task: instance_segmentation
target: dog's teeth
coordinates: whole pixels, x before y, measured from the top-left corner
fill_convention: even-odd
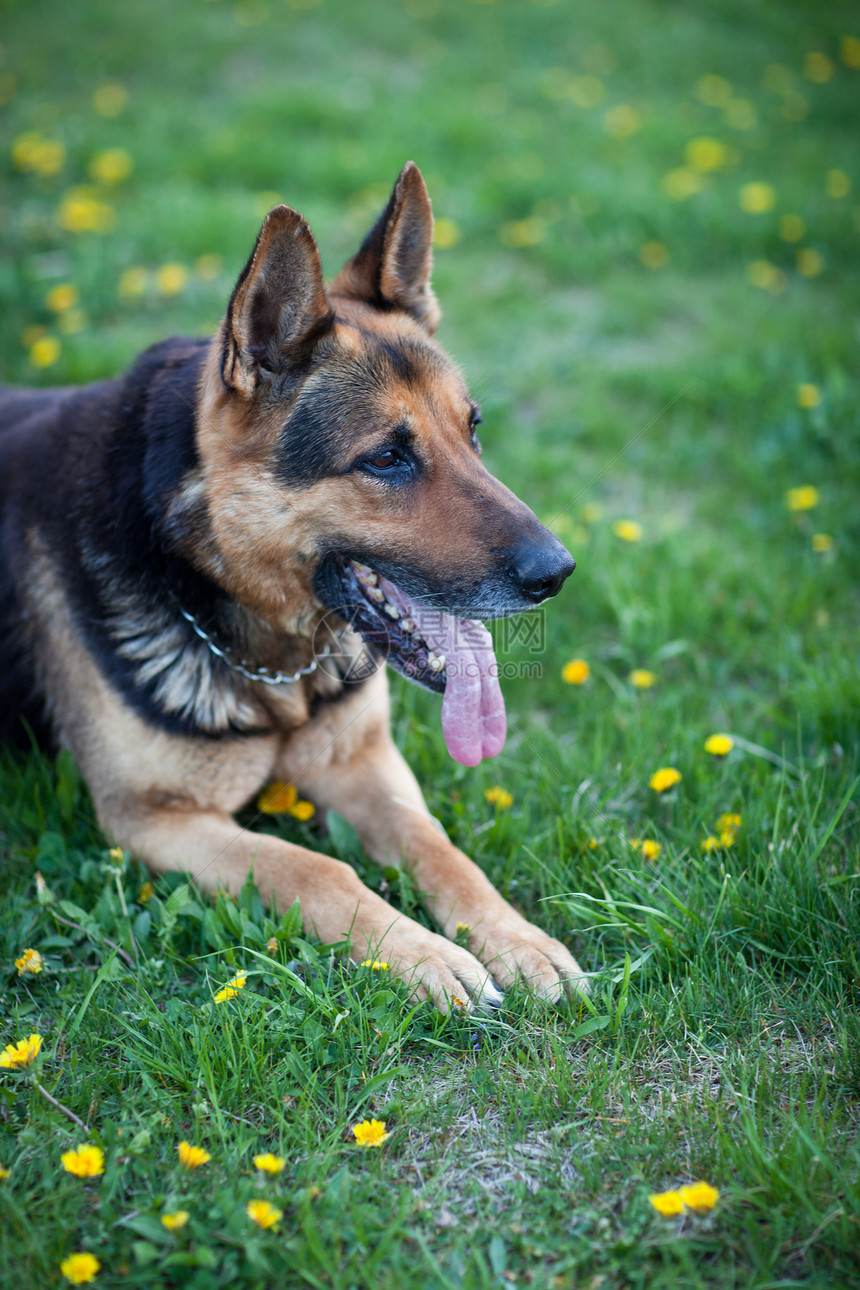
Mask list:
[[[400,619],[400,611],[392,604],[388,602],[385,602],[384,609],[387,615],[394,620]]]
[[[382,603],[385,599],[384,593],[378,586],[367,586],[367,595],[377,603]]]
[[[445,656],[434,652],[428,655],[428,665],[430,669],[436,672],[443,670],[446,664],[446,660]]]
[[[360,571],[358,574],[358,578],[361,583],[367,586],[376,586],[378,581],[378,575],[370,570],[365,571]]]
[[[371,573],[372,571],[369,566],[352,560],[352,567],[357,573],[367,575]]]
[[[408,633],[412,633],[415,629],[415,622],[410,618],[403,618],[401,621],[401,626],[402,630]]]

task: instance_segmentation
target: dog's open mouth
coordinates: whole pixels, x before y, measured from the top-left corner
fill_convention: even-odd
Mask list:
[[[500,753],[506,738],[506,718],[492,639],[488,630],[481,621],[456,617],[414,598],[366,565],[352,559],[339,566],[338,611],[344,615],[369,646],[407,679],[443,695],[441,721],[449,755],[464,765],[473,766]]]

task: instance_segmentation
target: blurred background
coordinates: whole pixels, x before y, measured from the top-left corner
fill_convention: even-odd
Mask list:
[[[53,0],[7,1],[0,49],[2,377],[22,384],[81,382],[119,373],[146,344],[168,335],[214,329],[267,208],[284,200],[308,216],[331,276],[354,250],[408,157],[424,169],[437,216],[435,285],[445,313],[440,334],[484,406],[486,459],[569,543],[580,567],[552,612],[544,685],[510,682],[513,702],[624,726],[630,668],[688,687],[687,718],[699,712],[735,725],[742,710],[760,737],[794,738],[799,709],[806,735],[839,743],[857,693],[856,586],[849,572],[858,534],[856,401],[858,242],[860,238],[860,20],[856,6],[711,0],[695,6],[634,0],[407,0],[358,5],[346,0],[161,0],[125,6],[86,0],[71,11]],[[561,671],[572,656],[585,658],[608,703],[583,702]],[[682,690],[656,692],[674,722]]]

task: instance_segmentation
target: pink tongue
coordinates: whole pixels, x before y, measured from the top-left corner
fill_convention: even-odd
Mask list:
[[[497,666],[490,633],[481,622],[456,618],[415,601],[381,576],[378,583],[389,602],[395,605],[404,617],[411,617],[428,647],[445,657],[447,679],[442,705],[441,723],[448,752],[455,760],[467,766],[476,766],[485,758],[496,756],[503,748],[506,736],[506,719],[504,703],[497,675]]]

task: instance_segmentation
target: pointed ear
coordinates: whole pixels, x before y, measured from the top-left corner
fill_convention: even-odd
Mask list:
[[[321,265],[316,243],[303,216],[283,204],[272,209],[265,218],[253,252],[234,289],[224,323],[223,375],[226,385],[250,396],[264,375],[285,373],[306,361],[319,337],[332,326],[333,317],[324,290]]]
[[[401,172],[385,210],[365,239],[358,254],[348,262],[331,286],[332,292],[369,303],[380,309],[399,309],[411,315],[432,334],[438,325],[440,312],[430,284],[432,256],[433,218],[429,196],[421,172],[413,162],[408,162]]]

